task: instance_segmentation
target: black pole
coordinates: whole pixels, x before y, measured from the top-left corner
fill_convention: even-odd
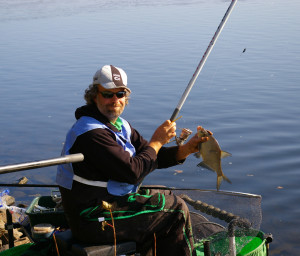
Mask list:
[[[204,248],[204,256],[211,256],[210,249],[210,241],[205,241],[203,242]]]
[[[8,234],[9,248],[15,247],[14,246],[13,229],[12,216],[8,209],[6,209],[6,216],[7,220],[6,229],[8,230]]]

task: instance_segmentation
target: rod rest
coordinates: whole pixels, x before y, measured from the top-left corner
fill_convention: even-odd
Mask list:
[[[202,212],[224,221],[228,223],[233,220],[236,219],[240,218],[240,217],[224,210],[222,210],[219,208],[217,208],[212,205],[210,205],[199,200],[194,200],[184,194],[180,195],[180,197],[187,203],[192,206],[193,206],[194,209],[199,210]]]

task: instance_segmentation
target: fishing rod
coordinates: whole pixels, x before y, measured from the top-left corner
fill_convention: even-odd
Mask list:
[[[211,51],[223,28],[237,1],[238,0],[232,0],[232,1],[228,8],[215,33],[206,50],[195,71],[183,94],[170,119],[173,122],[176,118],[193,86],[206,61]]]
[[[56,184],[14,184],[4,183],[0,183],[0,187],[30,187],[28,188],[37,187],[51,187],[49,188],[53,187],[56,188],[60,187]]]

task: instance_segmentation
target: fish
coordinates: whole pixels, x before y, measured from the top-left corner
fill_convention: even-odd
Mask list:
[[[208,141],[198,144],[199,151],[194,155],[198,158],[202,157],[202,162],[201,162],[196,166],[201,167],[202,167],[215,172],[217,173],[217,183],[216,187],[219,192],[221,182],[224,180],[231,184],[232,183],[224,174],[222,170],[221,161],[222,158],[226,157],[231,156],[231,153],[224,151],[222,151],[217,140],[212,136],[213,135],[203,128],[198,130],[198,137],[208,137]]]

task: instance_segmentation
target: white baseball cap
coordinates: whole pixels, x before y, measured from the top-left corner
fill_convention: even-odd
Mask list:
[[[123,69],[110,65],[106,65],[96,72],[93,78],[93,85],[99,84],[103,87],[107,89],[123,88],[131,92],[131,91],[127,86],[127,76]]]

